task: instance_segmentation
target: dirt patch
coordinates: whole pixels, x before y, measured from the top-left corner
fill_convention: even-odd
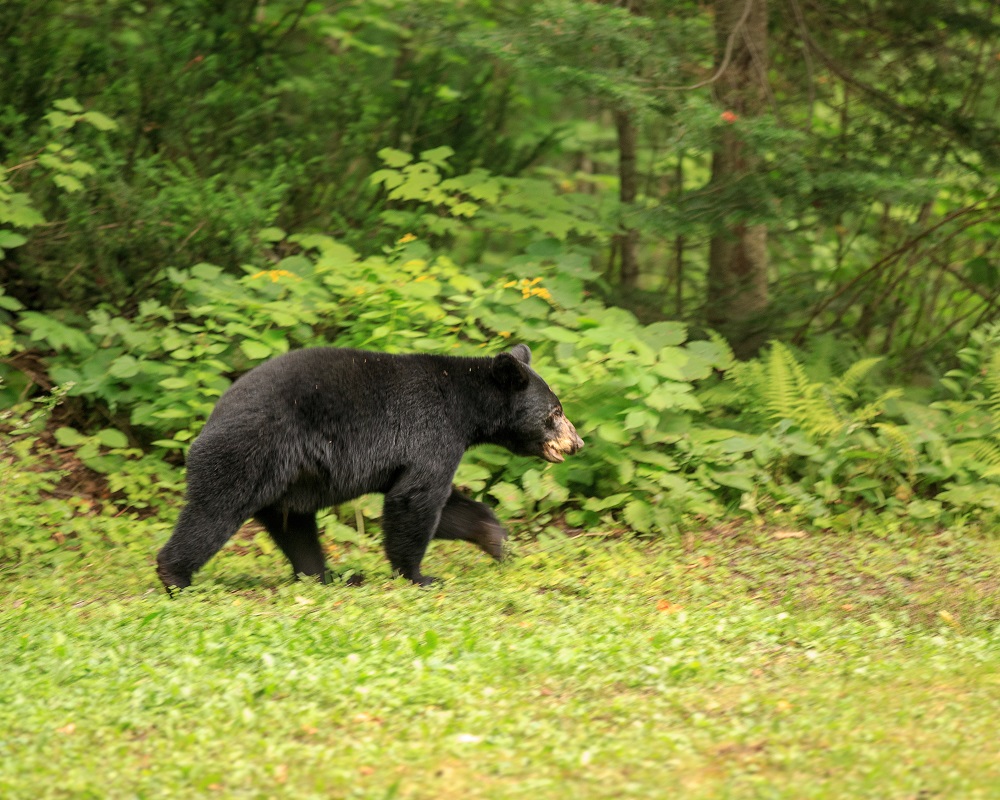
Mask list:
[[[813,531],[796,531],[794,536],[787,535],[788,528],[766,528],[730,523],[684,537],[685,570],[707,584],[724,580],[730,587],[734,581],[742,585],[749,599],[798,608],[821,608],[845,616],[874,613],[902,616],[921,624],[956,627],[994,623],[1000,619],[1000,543],[971,532],[928,531],[886,538]]]

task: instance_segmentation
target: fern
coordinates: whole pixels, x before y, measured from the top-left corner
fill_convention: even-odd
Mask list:
[[[988,391],[986,402],[992,417],[994,427],[1000,431],[1000,348],[998,348],[989,360],[985,369],[984,383]]]
[[[772,418],[781,419],[787,418],[797,422],[801,420],[803,407],[808,407],[811,403],[803,397],[812,393],[812,386],[807,377],[804,370],[787,348],[780,343],[775,342],[769,355],[765,361],[766,383],[762,388],[767,412]]]
[[[844,373],[828,382],[815,381],[809,377],[806,370],[789,348],[779,342],[775,342],[768,353],[757,362],[743,365],[732,374],[739,386],[751,396],[757,396],[762,402],[761,413],[773,421],[789,420],[813,439],[823,440],[869,426],[872,420],[883,413],[886,402],[900,394],[898,389],[887,390],[875,400],[859,408],[852,408],[849,401],[856,400],[859,394],[857,388],[881,360],[873,358],[863,359],[849,366]]]
[[[899,388],[893,388],[884,392],[875,400],[852,412],[852,416],[853,420],[859,423],[867,424],[885,411],[885,406],[888,401],[903,396],[903,391]]]
[[[715,331],[709,331],[709,339],[720,351],[721,355],[719,359],[719,363],[724,366],[719,368],[730,367],[736,363],[735,355],[733,351],[725,337]]]
[[[840,377],[833,381],[834,390],[838,395],[854,399],[858,397],[857,388],[862,382],[883,359],[879,357],[863,358],[849,366]]]
[[[907,476],[911,478],[916,473],[918,465],[918,451],[906,429],[891,423],[876,423],[874,426],[880,435],[880,441],[886,445],[886,454],[891,461],[904,464]]]
[[[986,468],[986,471],[995,474],[1000,468],[1000,444],[990,439],[982,439],[975,442],[973,452],[973,457],[977,464]]]

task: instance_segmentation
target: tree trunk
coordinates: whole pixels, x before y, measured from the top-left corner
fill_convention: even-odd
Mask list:
[[[720,187],[730,185],[753,168],[753,156],[748,153],[740,131],[740,119],[761,114],[767,103],[767,0],[715,0],[716,73],[720,73],[715,84],[716,97],[722,108],[725,124],[716,141],[712,164],[712,183]],[[766,336],[764,315],[769,305],[768,279],[767,231],[764,225],[740,223],[715,233],[710,242],[706,321],[728,338],[738,356],[747,357],[754,354]]]
[[[637,169],[637,130],[631,114],[625,110],[615,110],[614,115],[618,137],[619,155],[620,200],[624,211],[635,201],[638,186]],[[623,226],[623,231],[615,236],[615,243],[620,259],[620,283],[623,288],[636,288],[639,276],[638,253],[639,231],[634,228]]]

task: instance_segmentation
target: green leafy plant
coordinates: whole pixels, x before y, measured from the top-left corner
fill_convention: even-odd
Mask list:
[[[924,414],[908,405],[903,412],[911,417],[913,426],[925,431],[929,468],[937,481],[944,483],[944,490],[937,496],[940,500],[962,510],[987,509],[994,514],[1000,514],[998,487],[1000,483],[1000,324],[991,323],[973,331],[966,346],[957,353],[960,365],[946,373],[941,382],[949,397],[936,403]]]
[[[80,158],[77,152],[68,142],[68,133],[81,124],[106,132],[117,129],[115,121],[98,111],[86,111],[73,97],[55,101],[52,110],[44,116],[50,129],[49,140],[40,152],[0,172],[0,259],[4,259],[4,251],[24,245],[28,240],[26,236],[12,229],[30,230],[43,224],[45,220],[28,193],[14,189],[14,175],[38,167],[47,172],[55,186],[67,193],[81,192],[84,187],[82,180],[95,173],[95,168],[88,162]]]
[[[101,307],[90,312],[85,327],[31,312],[20,315],[18,325],[36,346],[48,347],[50,378],[70,387],[68,393],[128,419],[135,435],[159,449],[184,450],[232,378],[258,363],[292,348],[323,343],[384,350],[491,354],[517,340],[532,344],[539,367],[560,394],[589,445],[580,457],[549,469],[484,448],[471,454],[458,480],[495,498],[502,516],[521,518],[540,530],[551,525],[585,527],[604,521],[647,533],[674,530],[685,515],[721,513],[713,490],[738,480],[719,468],[705,472],[685,428],[700,409],[692,384],[730,366],[732,355],[720,340],[685,343],[686,331],[679,323],[642,324],[628,311],[607,307],[586,293],[586,282],[595,275],[584,259],[553,240],[540,241],[509,263],[510,274],[499,279],[434,254],[423,241],[407,235],[381,255],[364,258],[332,238],[316,235],[287,237],[277,229],[265,235],[295,251],[268,270],[247,269],[241,278],[208,264],[165,270],[163,277],[175,290],[171,306],[147,299],[129,319]],[[113,430],[82,434],[64,429],[59,435],[97,470],[114,475],[127,454]]]
[[[385,189],[389,201],[401,201],[382,213],[383,220],[394,228],[426,231],[433,234],[455,234],[472,230],[538,235],[563,241],[572,236],[605,239],[610,238],[612,226],[608,219],[609,208],[602,208],[594,195],[560,192],[553,181],[540,178],[496,176],[481,168],[454,177],[444,177],[450,171],[448,161],[455,154],[448,146],[420,152],[418,161],[409,153],[390,148],[378,152],[385,166],[371,175],[371,182]],[[404,201],[408,203],[405,210],[398,207]]]

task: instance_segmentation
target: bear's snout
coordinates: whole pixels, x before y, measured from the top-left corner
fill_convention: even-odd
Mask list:
[[[584,442],[571,422],[563,416],[559,421],[559,425],[555,436],[543,443],[543,456],[548,462],[559,463],[564,461],[566,455],[576,454],[584,446]]]

